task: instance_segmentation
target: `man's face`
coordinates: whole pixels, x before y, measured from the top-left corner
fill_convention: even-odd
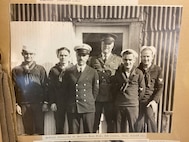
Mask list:
[[[69,54],[70,55],[68,51],[66,50],[60,50],[57,55],[58,59],[59,59],[60,63],[67,64],[69,61],[69,56],[70,58]]]
[[[78,65],[80,66],[85,65],[89,57],[89,55],[87,54],[80,54],[76,53],[77,61]]]
[[[144,50],[146,49],[144,49],[141,53],[141,61],[144,65],[148,65],[147,66],[152,64],[153,58],[153,54],[151,50],[149,49]]]
[[[124,54],[122,58],[125,68],[129,70],[132,69],[133,66],[136,60],[133,54]]]
[[[113,42],[109,44],[107,44],[102,41],[101,43],[101,47],[102,53],[106,54],[110,54],[112,51],[114,46],[114,42]]]
[[[31,53],[26,51],[22,51],[22,55],[24,59],[24,61],[29,63],[32,62],[33,62],[35,54],[36,53]]]

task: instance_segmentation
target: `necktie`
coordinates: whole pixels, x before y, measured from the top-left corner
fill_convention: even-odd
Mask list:
[[[149,71],[146,70],[145,73],[145,81],[147,86],[150,87],[150,83],[151,79]]]
[[[107,55],[104,55],[104,61],[105,63],[107,59]]]
[[[62,78],[65,72],[65,67],[62,67],[62,70],[59,75],[59,81],[62,82]]]
[[[80,78],[82,71],[82,67],[79,67],[78,70],[78,78]]]
[[[82,73],[82,67],[80,67],[79,70],[80,73]]]

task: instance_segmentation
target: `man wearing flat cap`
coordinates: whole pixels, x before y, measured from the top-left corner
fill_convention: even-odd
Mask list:
[[[16,105],[17,113],[21,115],[22,116],[25,133],[26,134],[30,135],[35,134],[44,134],[44,112],[42,111],[47,111],[47,101],[46,103],[47,97],[46,91],[47,85],[47,77],[45,69],[40,65],[36,64],[34,60],[35,52],[35,48],[28,46],[24,45],[22,49],[22,55],[24,59],[24,60],[20,65],[13,68],[12,73],[14,83],[15,87],[15,91],[17,104]]]
[[[99,127],[101,115],[103,113],[105,117],[107,126],[107,132],[114,132],[114,121],[113,117],[114,115],[113,106],[112,93],[111,89],[113,84],[112,85],[111,79],[113,75],[114,75],[116,70],[121,63],[122,62],[121,57],[118,56],[112,53],[117,35],[110,33],[106,33],[108,34],[103,34],[103,35],[101,39],[101,54],[97,56],[91,57],[90,62],[89,60],[89,65],[98,71],[100,83],[99,95],[97,96],[96,103],[96,110],[95,117],[94,130],[95,134],[99,129]],[[105,128],[101,128],[104,129],[106,132]]]
[[[114,86],[114,97],[116,109],[116,132],[120,133],[121,132],[128,132],[127,129],[127,121],[128,123],[129,132],[136,132],[136,131],[135,127],[138,116],[139,110],[139,99],[143,96],[145,89],[145,83],[143,74],[141,70],[134,66],[134,64],[138,56],[138,55],[135,50],[129,49],[125,49],[127,50],[122,51],[121,56],[122,56],[123,64],[121,64],[116,72],[113,80]]]
[[[145,132],[143,131],[152,132],[157,132],[157,124],[155,119],[155,115],[157,112],[157,105],[160,99],[163,89],[163,80],[162,69],[158,66],[153,63],[154,58],[156,53],[156,51],[155,47],[151,46],[145,46],[141,47],[141,62],[138,68],[143,72],[145,78],[146,90],[144,95],[142,99],[141,97],[140,103],[140,107],[139,116],[137,124],[137,131],[140,132]],[[144,129],[145,125],[146,123],[147,125],[147,130]]]
[[[98,94],[99,88],[99,78],[98,74],[96,70],[88,66],[86,63],[89,57],[90,51],[92,50],[90,46],[86,44],[82,44],[82,45],[75,46],[74,51],[75,49],[77,60],[77,64],[65,71],[64,77],[63,80],[64,86],[67,93],[67,109],[68,107],[67,114],[68,118],[69,132],[70,134],[74,134],[81,133],[80,128],[83,127],[84,134],[85,133],[92,133],[93,131],[94,118],[95,110],[95,101]],[[80,125],[82,124],[83,126]]]

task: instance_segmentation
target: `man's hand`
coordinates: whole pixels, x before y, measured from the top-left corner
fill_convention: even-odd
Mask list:
[[[57,105],[54,103],[52,103],[51,106],[51,110],[53,111],[57,111]]]
[[[154,113],[157,113],[157,106],[158,106],[156,102],[153,100],[150,102],[148,102],[150,103],[146,106],[149,107],[151,106]]]
[[[20,106],[17,104],[16,105],[16,112],[20,115],[22,115],[22,111]]]

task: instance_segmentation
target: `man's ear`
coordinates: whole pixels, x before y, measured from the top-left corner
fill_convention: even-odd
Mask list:
[[[116,42],[112,42],[113,46],[114,49],[115,43]]]
[[[136,62],[136,57],[134,60],[134,65]]]

